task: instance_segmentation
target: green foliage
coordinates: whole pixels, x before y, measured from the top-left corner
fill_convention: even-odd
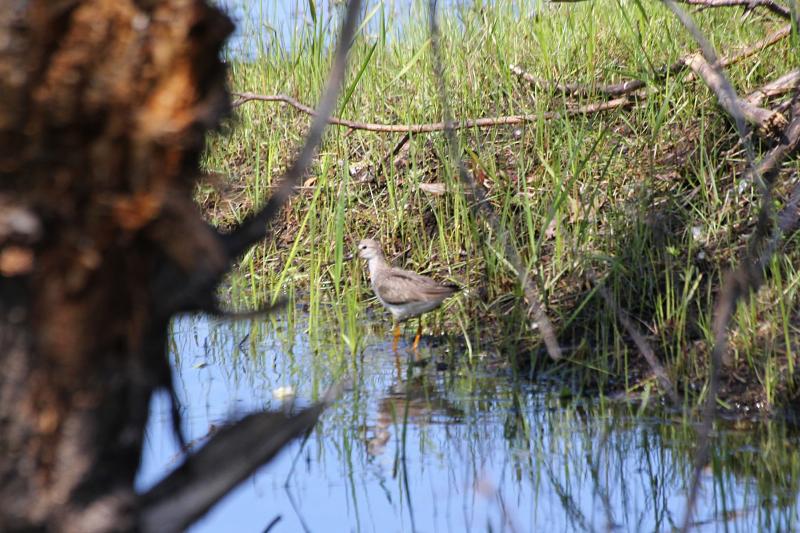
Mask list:
[[[568,351],[567,361],[550,371],[578,374],[582,383],[637,389],[648,370],[586,274],[591,270],[639,325],[678,384],[687,386],[705,379],[715,297],[725,271],[735,263],[756,213],[757,190],[741,182],[743,165],[733,130],[708,89],[682,74],[661,79],[658,70],[696,48],[674,17],[658,3],[597,2],[550,4],[533,1],[497,1],[444,10],[442,48],[455,116],[467,118],[533,113],[541,119],[525,125],[459,131],[465,161],[487,189],[490,201],[546,298],[548,310]],[[442,329],[465,337],[471,353],[482,345],[497,345],[520,365],[539,366],[538,336],[529,327],[516,277],[486,226],[476,218],[449,161],[442,133],[415,135],[394,154],[402,135],[334,128],[330,128],[313,172],[276,226],[273,239],[244,256],[235,286],[248,293],[248,303],[274,298],[286,289],[308,291],[311,331],[320,325],[319,309],[335,305],[342,343],[355,351],[361,342],[356,325],[372,298],[362,264],[342,262],[361,237],[381,239],[390,257],[407,268],[457,282],[470,290],[431,320]],[[439,122],[441,113],[433,77],[424,3],[417,3],[405,17],[380,3],[367,8],[367,20],[353,46],[340,112],[344,119],[375,123],[404,124]],[[264,201],[300,142],[310,119],[287,105],[251,102],[239,108],[225,131],[210,137],[204,167],[226,178],[221,192],[205,188],[197,193],[215,224],[232,225]],[[240,52],[229,57],[232,90],[268,94],[283,93],[314,106],[330,65],[330,37],[338,16],[310,1],[310,22],[298,25],[288,40],[271,30],[270,12],[248,13]],[[770,403],[793,381],[795,344],[798,338],[796,246],[791,241],[772,265],[764,289],[738,306],[731,343],[738,371],[756,389],[750,392]],[[630,109],[546,121],[545,113],[601,99],[595,96],[575,102],[519,80],[508,69],[513,62],[539,78],[599,85],[635,78],[648,81],[648,97]],[[694,16],[722,55],[762,38],[780,23],[758,11],[746,24],[731,10],[707,10]],[[735,88],[743,94],[799,65],[796,50],[788,39],[726,70]],[[445,188],[442,195],[425,192],[431,182]]]

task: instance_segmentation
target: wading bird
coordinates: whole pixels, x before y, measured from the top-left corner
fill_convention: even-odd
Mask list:
[[[440,306],[443,301],[458,291],[460,287],[454,284],[442,284],[432,279],[407,270],[391,267],[386,261],[380,244],[371,238],[359,241],[358,254],[360,258],[367,260],[372,289],[383,306],[389,310],[394,320],[394,330],[393,349],[396,349],[400,333],[399,322],[417,317]],[[418,346],[421,334],[421,318],[418,318],[418,327],[413,346],[414,351]]]

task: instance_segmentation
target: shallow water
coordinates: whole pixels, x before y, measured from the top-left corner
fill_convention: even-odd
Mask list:
[[[188,437],[200,446],[210,427],[255,409],[290,408],[288,400],[277,398],[283,386],[296,391],[295,407],[309,404],[333,382],[351,375],[354,385],[326,412],[305,444],[297,441],[241,485],[196,526],[193,531],[261,531],[279,515],[274,531],[421,531],[666,531],[682,524],[695,432],[678,418],[637,417],[634,409],[611,407],[598,400],[565,401],[499,370],[488,370],[476,354],[471,369],[448,343],[424,343],[422,355],[451,364],[410,369],[404,358],[408,345],[400,344],[400,365],[391,350],[390,334],[384,323],[359,329],[363,348],[353,357],[335,337],[309,338],[306,316],[291,313],[265,323],[215,322],[203,317],[176,320],[171,354]],[[700,531],[788,531],[798,527],[798,438],[777,423],[721,424],[715,435],[712,463],[705,469],[695,522]],[[138,487],[145,488],[176,466],[179,458],[170,430],[164,398],[154,401]]]
[[[289,50],[292,43],[302,41],[315,33],[315,24],[310,14],[309,5],[314,3],[316,18],[322,23],[324,42],[329,43],[338,33],[338,16],[342,12],[343,3],[331,0],[217,0],[217,4],[229,15],[236,25],[235,31],[228,40],[226,54],[229,59],[246,60],[256,60],[259,54],[273,47],[278,47]],[[427,0],[362,0],[363,12],[367,17],[362,31],[367,40],[376,40],[383,21],[388,28],[387,39],[391,41],[396,36],[401,35],[408,21],[427,12]],[[439,10],[452,12],[473,6],[472,0],[437,0]],[[536,13],[533,7],[520,11],[520,16],[532,16]]]

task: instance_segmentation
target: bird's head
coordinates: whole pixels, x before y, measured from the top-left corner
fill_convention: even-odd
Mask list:
[[[374,258],[383,256],[381,245],[376,241],[372,239],[362,239],[358,245],[358,256],[363,259],[369,260]]]

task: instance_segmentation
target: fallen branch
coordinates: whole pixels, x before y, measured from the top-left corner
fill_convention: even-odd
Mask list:
[[[739,299],[758,289],[763,280],[763,269],[770,260],[779,240],[779,231],[774,230],[776,223],[772,207],[772,185],[784,158],[797,149],[798,140],[791,137],[795,132],[800,139],[800,102],[795,101],[793,107],[793,120],[781,137],[781,143],[770,151],[759,164],[755,164],[755,153],[749,137],[744,108],[740,104],[741,100],[724,74],[722,61],[718,61],[714,49],[689,16],[671,0],[663,0],[699,44],[706,66],[698,71],[715,93],[720,104],[733,118],[740,140],[745,150],[748,174],[761,191],[759,215],[755,230],[749,239],[747,251],[738,268],[726,276],[714,313],[712,328],[715,340],[710,356],[710,374],[697,441],[693,475],[687,496],[686,510],[681,531],[688,531],[699,491],[701,473],[708,461],[710,453],[710,436],[715,416],[721,369],[729,361],[728,342],[728,329]]]
[[[777,79],[772,81],[753,91],[745,97],[745,100],[751,104],[758,106],[768,99],[785,94],[800,87],[800,69],[795,69]]]
[[[646,81],[638,79],[631,80],[605,85],[592,85],[576,83],[563,84],[536,77],[525,71],[517,65],[509,65],[511,72],[533,85],[555,92],[571,96],[586,96],[594,94],[600,94],[612,97],[618,97],[636,92],[647,85]],[[766,48],[770,47],[791,34],[791,24],[787,24],[764,38],[732,54],[720,58],[719,62],[721,67],[726,67],[741,61]],[[670,75],[675,75],[683,71],[688,67],[687,60],[691,58],[696,54],[689,54],[669,65],[661,68],[656,72],[656,79],[663,79]],[[691,74],[686,80],[691,80]]]
[[[695,6],[699,6],[705,9],[709,8],[732,7],[742,6],[749,10],[759,7],[763,7],[780,17],[787,20],[791,18],[791,13],[789,9],[784,6],[777,3],[772,0],[676,0],[680,3]]]
[[[788,122],[784,116],[779,112],[759,107],[746,100],[737,97],[735,105],[737,105],[744,118],[748,123],[757,127],[760,134],[764,136],[774,136],[778,134],[787,126]],[[706,83],[719,97],[720,105],[727,110],[735,103],[726,100],[726,94],[721,88],[724,81],[718,69],[712,67],[706,60],[700,52],[688,57],[685,61],[688,67]]]
[[[702,9],[742,6],[749,10],[759,7],[763,7],[782,18],[787,19],[791,19],[791,11],[784,6],[777,3],[772,0],[676,0],[680,3],[689,5],[698,6]],[[550,0],[550,3],[578,3],[588,0]]]
[[[517,76],[533,85],[555,92],[570,96],[588,96],[594,94],[602,94],[611,97],[617,97],[629,94],[644,87],[645,83],[640,80],[630,80],[614,84],[594,86],[577,83],[560,83],[536,77],[525,71],[519,66],[511,63],[508,68]]]
[[[527,114],[469,119],[458,121],[403,125],[397,124],[368,123],[348,120],[336,117],[331,117],[327,120],[329,124],[347,127],[353,130],[362,130],[383,133],[401,133],[414,134],[438,132],[453,129],[485,128],[508,125],[516,125],[536,122],[540,120],[550,121],[567,116],[592,115],[596,113],[625,107],[633,103],[629,98],[620,98],[611,101],[596,103],[569,109],[562,113],[549,111],[539,114]],[[239,98],[232,106],[236,107],[250,101],[277,102],[283,102],[306,114],[312,115],[316,114],[314,110],[293,98],[283,94],[267,95],[245,92],[246,93],[232,93]]]
[[[777,43],[791,34],[792,28],[792,24],[786,24],[762,39],[745,48],[744,48],[733,54],[720,57],[718,61],[720,68],[725,68],[751,56]]]

